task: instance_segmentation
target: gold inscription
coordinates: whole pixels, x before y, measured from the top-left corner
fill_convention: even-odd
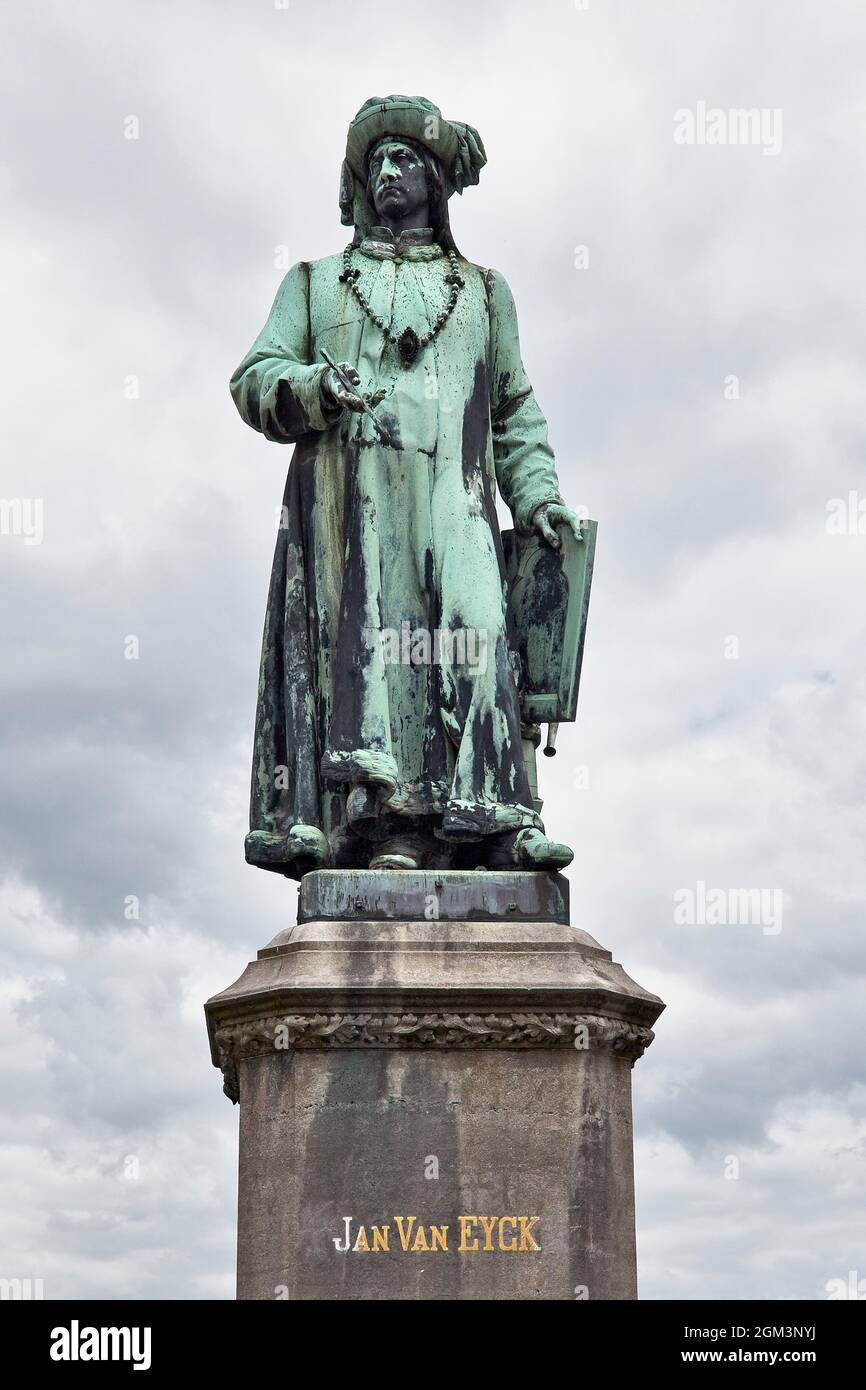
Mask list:
[[[440,1253],[455,1249],[458,1254],[492,1254],[535,1253],[541,1251],[540,1231],[532,1232],[540,1220],[539,1216],[505,1216],[463,1214],[457,1217],[455,1245],[449,1243],[451,1228],[448,1224],[426,1224],[417,1216],[396,1215],[392,1218],[401,1251],[408,1253]],[[332,1238],[335,1249],[340,1253],[390,1253],[390,1223],[353,1226],[355,1217],[342,1217],[343,1234]]]

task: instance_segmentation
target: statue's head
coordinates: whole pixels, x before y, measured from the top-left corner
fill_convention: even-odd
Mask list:
[[[438,228],[447,216],[447,199],[444,195],[444,181],[441,163],[423,146],[410,139],[389,135],[373,144],[367,158],[367,198],[381,221],[393,222],[418,218]]]
[[[407,141],[395,137],[387,136],[373,146],[368,156],[368,196],[380,218],[401,219],[426,212],[428,197],[426,170],[419,151]]]
[[[356,227],[356,240],[377,223],[402,221],[427,206],[427,221],[440,243],[447,248],[453,246],[448,218],[449,195],[477,182],[486,157],[480,138],[472,127],[443,118],[437,106],[422,97],[391,96],[367,100],[349,126],[346,155],[341,175],[340,204],[343,223]]]

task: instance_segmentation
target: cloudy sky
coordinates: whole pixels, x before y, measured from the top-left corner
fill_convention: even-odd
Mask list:
[[[210,1064],[201,1004],[294,917],[294,887],[245,866],[242,852],[261,621],[287,455],[242,426],[228,396],[227,379],[265,319],[283,263],[339,251],[338,175],[348,119],[369,95],[419,91],[482,132],[490,165],[451,213],[461,250],[508,277],[520,311],[524,360],[549,421],[566,497],[599,520],[599,549],[579,714],[542,770],[548,829],[578,847],[570,874],[575,918],[669,1006],[635,1075],[636,1177],[642,1297],[824,1299],[830,1279],[866,1278],[866,1081],[864,1077],[864,557],[864,294],[866,12],[853,0],[794,7],[789,0],[512,0],[362,7],[339,0],[94,0],[77,6],[49,0],[7,11],[2,51],[4,352],[3,475],[2,575],[2,1094],[0,1275],[44,1279],[46,1297],[232,1297],[237,1119]],[[684,922],[677,908],[701,883],[726,895],[760,887],[782,911],[755,923]],[[765,138],[744,144],[678,143],[678,111],[763,109]]]

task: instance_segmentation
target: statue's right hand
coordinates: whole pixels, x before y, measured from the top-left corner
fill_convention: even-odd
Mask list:
[[[360,395],[348,389],[333,368],[329,367],[323,374],[321,381],[321,390],[326,402],[336,404],[344,408],[359,412],[364,410],[364,403]],[[341,363],[340,368],[348,380],[354,385],[360,385],[360,377],[356,369],[350,363]]]

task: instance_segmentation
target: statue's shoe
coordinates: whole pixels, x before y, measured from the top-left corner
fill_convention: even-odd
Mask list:
[[[317,869],[327,867],[330,861],[330,853],[327,839],[317,827],[299,824],[291,828],[288,834],[284,834],[261,831],[251,831],[245,838],[245,856],[248,863],[261,868],[283,873],[298,879],[305,873]]]
[[[430,847],[420,838],[403,836],[383,841],[369,860],[369,868],[376,870],[414,870],[423,868],[429,856]]]
[[[375,870],[416,870],[421,867],[419,861],[413,856],[388,853],[375,854],[370,860],[369,868]]]
[[[574,859],[574,853],[567,845],[550,840],[541,829],[531,827],[514,832],[510,832],[494,837],[487,856],[487,866],[491,869],[518,869],[544,871],[555,871],[566,867]]]

